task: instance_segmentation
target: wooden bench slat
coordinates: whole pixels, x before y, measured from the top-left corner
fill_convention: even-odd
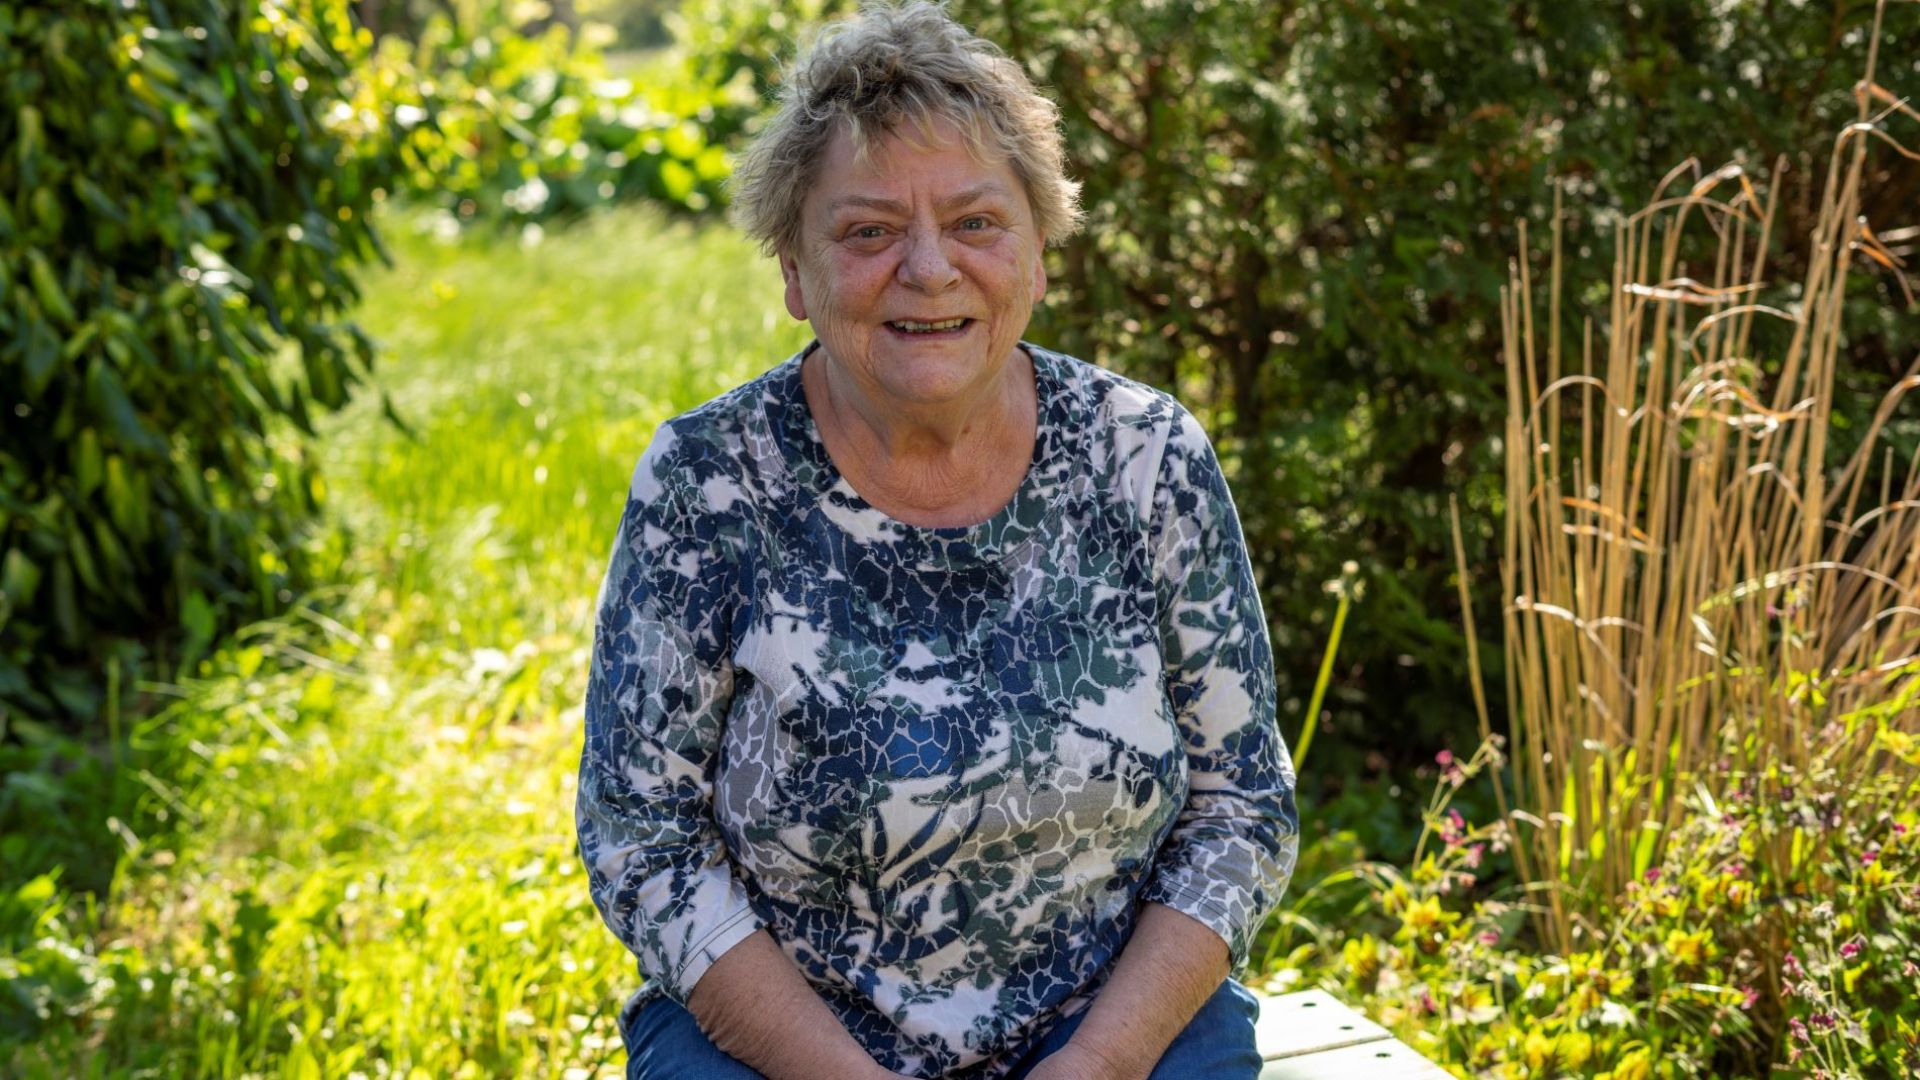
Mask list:
[[[1263,1059],[1272,1060],[1297,1056],[1391,1038],[1388,1031],[1321,990],[1309,990],[1278,996],[1261,998],[1261,1010],[1256,1029],[1257,1044]]]
[[[1391,1038],[1336,1049],[1268,1061],[1260,1076],[1260,1080],[1452,1080],[1451,1075],[1402,1042]]]

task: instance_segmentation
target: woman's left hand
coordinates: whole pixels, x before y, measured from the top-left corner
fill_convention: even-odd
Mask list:
[[[1127,1070],[1088,1051],[1083,1047],[1070,1042],[1067,1046],[1044,1059],[1026,1075],[1029,1080],[1146,1080],[1150,1070]]]

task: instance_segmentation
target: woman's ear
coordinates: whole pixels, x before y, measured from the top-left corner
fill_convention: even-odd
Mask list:
[[[806,321],[808,317],[803,288],[796,258],[791,253],[783,252],[778,255],[778,260],[785,285],[784,297],[786,309],[795,320]]]

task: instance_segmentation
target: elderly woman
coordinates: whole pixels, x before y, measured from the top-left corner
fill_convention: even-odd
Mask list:
[[[1291,764],[1275,725],[1271,654],[1236,515],[1210,444],[1192,416],[1166,394],[1021,340],[1046,285],[1042,248],[1075,230],[1077,186],[1065,178],[1056,111],[1009,60],[929,4],[872,8],[823,35],[793,66],[779,111],[748,152],[737,176],[737,219],[779,259],[788,312],[810,323],[817,340],[755,380],[663,425],[638,464],[599,604],[578,798],[578,828],[594,901],[647,980],[621,1015],[633,1078],[668,1078],[1107,1077],[1254,1078],[1253,998],[1229,977],[1291,873],[1297,827]]]

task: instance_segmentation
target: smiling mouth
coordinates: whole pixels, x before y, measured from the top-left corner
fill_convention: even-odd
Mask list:
[[[897,332],[914,335],[929,335],[947,333],[965,329],[973,320],[968,318],[955,318],[932,322],[925,322],[910,320],[898,320],[888,321],[886,325]]]

